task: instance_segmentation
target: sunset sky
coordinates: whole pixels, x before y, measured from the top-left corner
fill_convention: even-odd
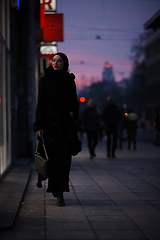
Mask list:
[[[138,37],[144,30],[144,23],[150,19],[160,8],[160,0],[57,0],[57,13],[64,13],[64,42],[58,42],[58,50],[67,54],[70,62],[70,72],[73,72],[76,76],[77,89],[83,86],[88,86],[92,78],[92,82],[99,80],[102,80],[102,73],[105,62],[109,62],[113,68],[115,80],[119,81],[123,78],[129,78],[131,73],[132,67],[130,59],[131,53],[131,47],[134,39]]]

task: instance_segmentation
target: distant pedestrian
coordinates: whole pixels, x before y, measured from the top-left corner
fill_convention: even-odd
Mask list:
[[[127,138],[125,132],[126,132],[125,125],[125,114],[123,110],[120,105],[117,105],[119,109],[120,115],[120,120],[118,126],[119,124],[118,128],[118,132],[119,144],[119,148],[121,151],[122,147],[124,141],[125,144]]]
[[[103,111],[102,112],[102,119],[105,125],[105,128],[107,140],[107,157],[110,158],[108,157],[116,158],[115,153],[117,145],[117,139],[118,127],[118,123],[120,119],[120,113],[118,107],[115,105],[114,100],[110,95],[107,99],[107,103]]]
[[[127,131],[128,145],[128,151],[131,147],[131,143],[133,140],[133,147],[135,151],[136,149],[136,136],[138,127],[137,120],[137,114],[132,110],[128,110],[128,116],[126,118],[126,127]]]
[[[160,145],[160,110],[158,109],[156,109],[155,116],[155,120],[154,124],[155,128],[155,145]]]
[[[63,192],[69,192],[69,176],[71,164],[71,158],[72,152],[78,137],[75,127],[75,122],[79,115],[79,103],[77,99],[75,80],[74,82],[75,77],[74,74],[68,72],[69,64],[67,56],[63,53],[60,52],[54,55],[52,65],[46,68],[44,76],[39,80],[38,101],[36,111],[36,120],[33,125],[33,130],[36,132],[41,144],[39,151],[42,155],[43,153],[42,141],[41,137],[43,134],[44,141],[46,148],[50,161],[50,165],[48,183],[47,192],[52,193],[54,197],[57,197],[57,206],[65,206]],[[42,188],[42,181],[45,180],[39,173],[38,178],[37,187]]]
[[[100,125],[100,115],[96,107],[96,101],[93,99],[89,99],[88,103],[87,101],[87,106],[83,111],[81,117],[82,122],[84,126],[84,128],[86,132],[88,143],[88,147],[91,159],[96,156],[95,149],[98,143],[98,132]]]

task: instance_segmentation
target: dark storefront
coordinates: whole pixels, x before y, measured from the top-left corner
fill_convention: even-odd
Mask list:
[[[160,9],[156,14],[149,19],[145,24],[145,29],[152,30],[151,34],[146,43],[146,83],[147,97],[146,110],[148,118],[154,120],[154,118],[155,112],[160,111]]]
[[[19,1],[5,0],[0,0],[0,117],[0,176],[2,176],[12,163],[16,160],[26,158],[32,159],[34,154],[34,149],[36,137],[32,130],[32,127],[35,116],[36,98],[36,78],[38,78],[38,74],[36,72],[36,52],[39,52],[39,48],[36,45],[36,20],[35,7],[36,1],[28,0]]]

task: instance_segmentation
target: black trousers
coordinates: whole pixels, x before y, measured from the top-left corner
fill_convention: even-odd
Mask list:
[[[98,130],[92,130],[90,129],[86,131],[88,143],[88,148],[91,156],[92,154],[92,156],[96,153],[94,153],[96,145],[97,147],[98,141]]]
[[[135,151],[136,149],[136,136],[134,135],[128,135],[128,149],[130,149],[131,145],[132,140],[133,142],[133,146]]]
[[[117,133],[107,132],[106,131],[107,141],[107,152],[108,156],[109,156],[111,152],[112,156],[114,156],[117,145]],[[113,141],[111,144],[111,136],[113,136]]]

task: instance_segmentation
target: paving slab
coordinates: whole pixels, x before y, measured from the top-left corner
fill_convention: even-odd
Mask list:
[[[141,231],[136,229],[132,230],[128,230],[128,229],[126,230],[108,230],[96,231],[97,236],[99,240],[148,240],[148,239]]]
[[[55,239],[58,240],[87,240],[85,239],[90,240],[96,240],[97,238],[95,234],[91,229],[91,231],[85,230],[81,231],[81,230],[79,231],[75,230],[77,231],[71,230],[66,230],[62,231],[47,231],[46,238],[46,239],[51,240]]]

